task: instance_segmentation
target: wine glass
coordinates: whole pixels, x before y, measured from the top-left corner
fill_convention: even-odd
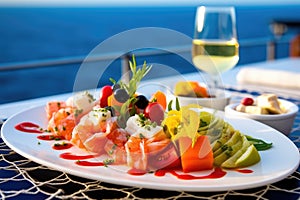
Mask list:
[[[209,7],[201,6],[197,8],[195,23],[195,29],[194,36],[192,44],[192,59],[195,66],[208,74],[211,80],[209,87],[213,95],[215,95],[216,89],[221,87],[219,86],[220,79],[220,74],[234,67],[237,63],[239,59],[239,45],[237,39],[235,15],[235,11],[234,7]]]

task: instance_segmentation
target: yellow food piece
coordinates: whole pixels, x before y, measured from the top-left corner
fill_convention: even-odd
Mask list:
[[[174,90],[174,94],[177,96],[194,97],[208,97],[208,94],[206,88],[199,85],[199,83],[195,81],[180,81],[176,83]]]
[[[269,114],[268,110],[265,108],[264,108],[257,106],[246,106],[241,104],[237,106],[236,109],[237,111],[242,112],[243,112],[251,114]]]
[[[270,113],[276,114],[280,114],[284,112],[283,111],[280,107],[280,104],[276,95],[274,94],[263,94],[259,96],[258,95],[256,102],[257,100],[257,106],[263,108],[267,109]]]

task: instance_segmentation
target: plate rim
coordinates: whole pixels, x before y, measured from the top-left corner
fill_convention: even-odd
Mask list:
[[[55,164],[44,160],[38,157],[32,156],[11,144],[9,140],[4,136],[9,133],[4,133],[9,123],[14,120],[14,118],[32,110],[45,108],[45,105],[38,105],[23,110],[13,115],[5,121],[1,128],[1,138],[10,149],[30,160],[44,166],[49,167],[55,170],[74,175],[79,177],[86,178],[93,180],[97,180],[118,185],[147,188],[148,189],[152,189],[170,191],[179,191],[202,192],[218,192],[232,190],[238,190],[249,189],[263,186],[277,182],[285,178],[295,172],[298,167],[300,163],[300,154],[298,149],[294,143],[287,137],[282,133],[266,125],[251,119],[248,119],[233,117],[242,120],[251,121],[259,124],[268,128],[275,132],[279,135],[287,140],[291,146],[290,147],[297,151],[298,158],[298,162],[293,167],[281,174],[275,178],[269,178],[262,181],[255,182],[249,183],[246,188],[244,184],[238,185],[225,186],[206,187],[201,184],[201,187],[190,184],[183,184],[169,188],[163,187],[160,183],[159,185],[151,184],[151,180],[150,182],[145,181],[135,180],[131,182],[126,182],[129,180],[111,179],[106,176],[98,177],[83,174],[73,168],[71,169],[64,166],[59,167]],[[228,115],[226,117],[222,111],[218,111],[218,113],[221,113],[224,117],[228,119]],[[192,182],[194,180],[187,180]]]

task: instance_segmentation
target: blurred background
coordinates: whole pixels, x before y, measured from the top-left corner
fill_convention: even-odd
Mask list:
[[[238,1],[222,1],[214,0],[198,2],[190,0],[186,1],[167,1],[163,4],[158,1],[145,1],[141,2],[136,0],[126,1],[103,1],[99,2],[91,0],[85,1],[69,1],[65,0],[45,1],[26,1],[16,0],[6,1],[0,0],[0,83],[1,87],[0,104],[68,92],[72,92],[76,74],[84,58],[100,43],[114,35],[127,30],[143,27],[161,27],[171,29],[193,37],[194,19],[197,5],[234,5],[236,9],[238,40],[240,44],[240,59],[237,68],[244,64],[287,57],[291,56],[290,44],[299,33],[300,11],[300,2],[296,0],[284,1],[272,1],[268,0],[236,2]],[[183,59],[175,55],[146,55],[138,57],[138,63],[142,64],[144,61],[164,64],[172,67],[181,73],[195,72],[195,68]],[[117,79],[121,76],[122,59],[118,59],[107,69],[107,78],[99,81],[99,87],[109,83],[108,76]],[[274,34],[274,22],[285,22],[285,26],[276,26],[276,34]],[[114,44],[119,46],[130,45],[130,41],[124,41],[124,44]],[[101,67],[101,61],[93,63],[96,67]],[[107,48],[108,55],[113,52]],[[185,50],[190,45],[186,43]]]

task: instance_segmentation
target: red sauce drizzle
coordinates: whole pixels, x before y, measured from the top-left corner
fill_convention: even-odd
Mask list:
[[[87,159],[94,158],[94,155],[75,155],[69,152],[64,153],[60,154],[60,158],[68,160],[82,160]]]
[[[38,125],[30,122],[23,122],[18,124],[15,126],[15,130],[16,129],[23,132],[34,133],[42,133],[44,132],[42,128]]]
[[[66,143],[64,142],[61,144],[57,143],[59,144],[55,144],[51,147],[55,150],[63,150],[71,148],[73,145],[70,143]]]
[[[246,174],[253,173],[253,170],[247,169],[237,169],[234,171],[238,171],[237,172]]]
[[[127,173],[131,175],[139,176],[143,175],[147,173],[145,170],[141,170],[133,168],[129,170],[128,171]]]
[[[202,176],[196,176],[188,174],[178,174],[176,171],[172,170],[159,170],[155,172],[155,175],[158,176],[163,176],[167,173],[169,173],[175,176],[179,179],[186,180],[204,179],[216,179],[224,177],[226,174],[226,172],[222,170],[223,169],[216,167],[213,172],[208,175]]]
[[[62,136],[47,135],[40,135],[36,137],[39,138],[37,139],[49,141],[54,140],[62,140],[66,139]]]
[[[77,161],[76,164],[82,166],[104,166],[104,163],[102,162],[98,162],[84,161]]]

